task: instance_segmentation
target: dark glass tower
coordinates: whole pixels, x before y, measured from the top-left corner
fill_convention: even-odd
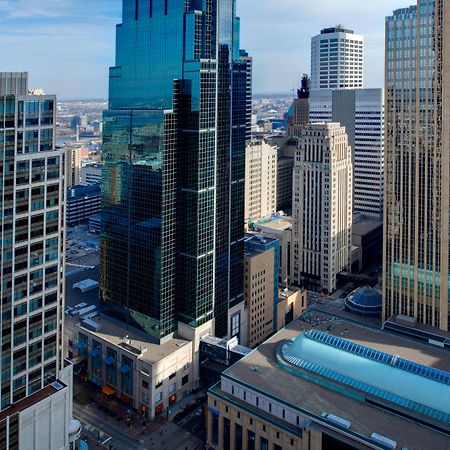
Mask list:
[[[248,72],[252,62],[239,48],[239,21],[235,13],[235,0],[123,0],[123,23],[117,26],[116,66],[110,69],[109,110],[104,113],[101,273],[102,298],[111,314],[143,330],[158,341],[173,334],[178,320],[196,327],[216,318],[216,335],[227,335],[229,306],[243,301],[243,218],[245,143],[248,130]]]

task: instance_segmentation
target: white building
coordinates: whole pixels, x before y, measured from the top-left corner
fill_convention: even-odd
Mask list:
[[[354,34],[353,30],[347,30],[339,26],[335,27],[323,29],[320,34],[313,37],[311,43],[311,77],[313,89],[344,88],[363,88],[363,52],[364,40],[363,36]]]
[[[262,218],[267,217],[276,212],[277,206],[277,169],[278,147],[265,141],[251,141],[246,148],[245,183],[245,219],[250,219],[256,221]]]
[[[352,166],[351,151],[345,129],[335,122],[328,124],[313,124],[301,130],[294,171],[293,230],[294,253],[293,258],[293,281],[300,286],[310,289],[332,291],[336,289],[336,277],[339,272],[349,270],[350,266],[352,219]]]
[[[81,184],[86,185],[101,184],[102,178],[102,165],[97,163],[86,164],[81,167],[80,172]]]
[[[374,218],[378,220],[382,218],[383,212],[384,184],[384,100],[383,89],[342,89],[338,90],[324,89],[316,89],[311,92],[310,105],[310,123],[329,122],[338,122],[345,127],[352,150],[354,166],[354,187],[353,205],[354,211]]]
[[[73,431],[72,412],[72,378],[71,365],[64,360],[61,346],[63,325],[65,266],[65,180],[64,176],[65,150],[55,148],[56,96],[27,95],[27,73],[0,73],[0,168],[0,218],[0,260],[1,334],[2,356],[0,363],[2,382],[0,410],[0,449],[22,449],[53,450],[68,449],[71,443],[69,430]],[[82,429],[80,423],[76,421],[75,435]]]

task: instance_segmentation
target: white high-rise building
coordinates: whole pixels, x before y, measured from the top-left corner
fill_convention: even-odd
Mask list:
[[[245,218],[254,221],[267,217],[276,212],[277,204],[277,169],[278,147],[267,142],[263,141],[251,141],[246,148],[245,183]]]
[[[383,213],[384,183],[384,97],[382,89],[342,89],[338,90],[324,89],[316,89],[311,91],[310,104],[310,123],[331,122],[339,122],[346,130],[352,151],[354,166],[354,190],[353,205],[354,211],[381,220]]]
[[[323,29],[320,34],[313,37],[311,44],[311,73],[312,89],[347,88],[363,88],[363,54],[364,40],[363,36],[355,34],[352,30],[345,29],[340,26]]]
[[[294,169],[293,190],[294,195],[293,204],[293,282],[304,288],[331,292],[335,290],[337,274],[342,271],[350,271],[352,220],[352,156],[345,128],[336,123],[312,124],[300,130],[299,143]]]
[[[56,97],[48,95],[27,95],[27,73],[0,73],[0,274],[1,319],[0,338],[2,349],[0,369],[2,379],[0,413],[0,448],[11,450],[21,449],[50,450],[69,449],[81,432],[81,423],[72,420],[72,365],[65,361],[61,342],[64,312],[65,254],[64,208],[65,204],[64,150],[55,148]]]

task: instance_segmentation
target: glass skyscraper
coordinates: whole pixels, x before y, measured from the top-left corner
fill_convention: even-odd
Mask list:
[[[158,342],[175,332],[177,320],[196,327],[214,319],[216,335],[225,336],[228,332],[228,308],[243,301],[243,244],[245,147],[249,126],[251,59],[239,49],[239,20],[236,16],[236,0],[123,0],[123,23],[117,26],[116,65],[110,69],[109,109],[104,114],[104,123],[101,258],[101,283],[102,299],[112,315],[144,331]]]
[[[449,324],[449,217],[450,187],[449,180],[450,158],[450,104],[449,37],[450,4],[445,0],[419,0],[416,6],[397,10],[386,21],[386,113],[384,275],[383,282],[384,292],[383,315],[386,320],[392,315],[400,314],[415,317],[418,322],[448,330]]]

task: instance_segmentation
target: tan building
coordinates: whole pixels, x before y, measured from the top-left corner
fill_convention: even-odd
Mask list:
[[[278,216],[272,218],[269,220],[254,225],[254,230],[264,235],[279,240],[279,279],[281,283],[287,284],[291,284],[291,270],[292,249],[291,251],[292,243],[292,218],[285,216]]]
[[[252,141],[247,145],[246,150],[245,181],[245,220],[257,221],[262,218],[267,217],[276,212],[277,204],[277,154],[278,148],[263,140],[261,141]]]
[[[352,220],[352,155],[345,128],[336,123],[314,124],[302,129],[299,138],[299,143],[294,170],[293,189],[293,251],[293,284],[312,290],[332,292],[336,289],[337,274],[342,271],[350,271]]]
[[[450,184],[449,180],[450,162],[450,2],[446,0],[421,0],[418,5],[396,10],[393,15],[386,18],[386,79],[385,188],[383,282],[383,317],[386,321],[391,316],[400,314],[416,318],[418,322],[445,330],[449,330],[449,288]]]
[[[138,334],[127,330],[111,319],[101,316],[82,318],[76,315],[66,317],[66,332],[65,336],[69,357],[73,361],[75,373],[99,386],[105,396],[116,398],[153,418],[158,414],[166,413],[167,408],[191,392],[195,385],[193,346],[190,340],[174,338],[160,345],[150,343]]]
[[[369,326],[312,308],[299,320],[295,321],[222,373],[221,381],[208,391],[207,432],[206,448],[213,450],[326,450],[349,448],[366,449],[404,449],[415,450],[448,448],[450,425],[449,385],[445,380],[449,378],[450,362],[445,349]]]
[[[275,313],[275,307],[277,300],[277,285],[278,275],[275,271],[278,266],[278,241],[269,237],[257,235],[247,237],[245,244],[245,282],[244,289],[247,312],[247,345],[252,348],[264,340],[273,333],[276,324],[274,323]]]
[[[307,307],[307,291],[293,287],[284,287],[279,289],[277,308],[277,318],[276,329],[278,332],[294,320],[298,319]]]
[[[81,184],[81,176],[82,160],[89,157],[89,150],[80,143],[69,143],[67,146],[67,162],[66,173],[68,174],[67,181],[67,186],[73,186]]]

